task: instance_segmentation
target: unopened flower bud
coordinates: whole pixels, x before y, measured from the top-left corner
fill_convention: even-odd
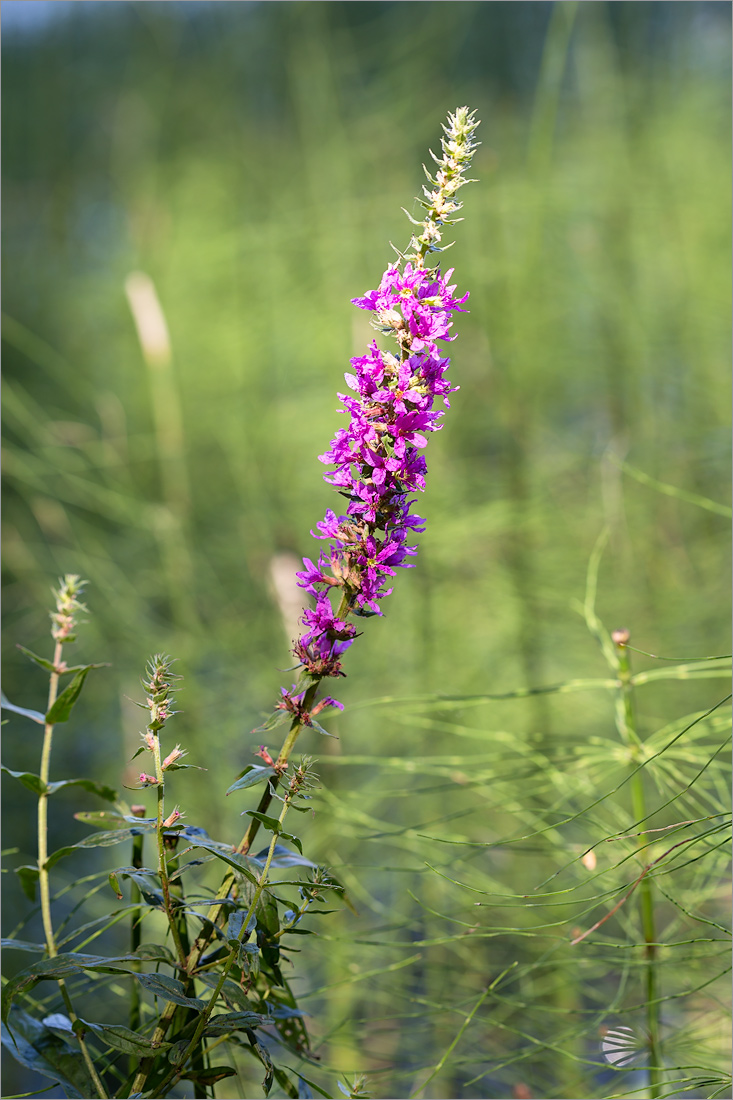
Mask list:
[[[163,823],[163,827],[168,828],[175,824],[179,820],[181,819],[182,815],[178,808],[175,808],[169,816],[167,817]]]
[[[78,612],[86,612],[87,608],[78,598],[86,584],[78,575],[67,574],[60,580],[58,590],[52,590],[56,599],[56,611],[50,613],[52,624],[52,636],[58,643],[70,642],[74,641],[74,631],[76,624],[76,616]]]
[[[158,785],[158,781],[156,777],[147,774],[143,772],[139,776],[139,780],[142,786],[145,787],[154,786]]]
[[[162,770],[164,771],[173,765],[187,754],[186,751],[182,750],[179,745],[178,744],[162,762]]]
[[[614,644],[620,647],[623,647],[627,645],[630,639],[630,631],[624,628],[613,631],[611,637]]]

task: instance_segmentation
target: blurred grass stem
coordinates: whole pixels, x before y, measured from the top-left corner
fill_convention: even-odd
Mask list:
[[[174,373],[171,341],[165,316],[152,279],[143,272],[132,272],[125,281],[125,292],[136,329],[143,357],[147,368],[163,505],[154,516],[154,530],[165,560],[165,573],[171,580],[170,596],[171,605],[183,626],[192,629],[198,625],[192,601],[180,598],[180,593],[194,591],[194,572],[185,535],[185,522],[190,510],[190,489],[185,457],[185,437],[179,390]]]
[[[649,1096],[654,1100],[660,1096],[659,1070],[661,1066],[661,1042],[659,1022],[659,989],[654,904],[650,878],[646,874],[640,882],[639,891],[640,916],[644,939],[646,1020],[649,1046]],[[637,767],[643,758],[643,746],[637,734],[633,698],[633,687],[629,652],[626,646],[628,631],[616,631],[613,636],[618,660],[618,672],[620,687],[619,729],[629,749],[635,770],[630,781],[633,820],[643,823],[648,817],[644,789],[643,770]],[[643,828],[636,840],[641,863],[649,862],[644,852],[649,842],[649,834]]]

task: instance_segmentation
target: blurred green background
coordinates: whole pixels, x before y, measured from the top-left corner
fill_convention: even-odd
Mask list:
[[[314,552],[308,532],[335,501],[316,458],[340,425],[335,390],[372,333],[349,299],[370,289],[410,231],[405,218],[447,111],[467,102],[482,120],[479,148],[449,262],[471,310],[456,321],[451,376],[459,386],[443,431],[431,440],[418,568],[399,578],[383,619],[370,621],[349,656],[337,742],[307,738],[303,748],[320,756],[324,793],[305,835],[308,853],[341,869],[360,911],[331,916],[300,957],[313,1030],[329,1071],[369,1070],[375,1096],[408,1095],[451,1042],[481,988],[517,958],[533,966],[500,1029],[489,1005],[424,1096],[589,1096],[613,1087],[584,1065],[604,1014],[638,1002],[633,965],[622,997],[614,982],[629,958],[570,954],[553,970],[532,916],[474,907],[477,899],[428,869],[468,863],[484,888],[519,897],[601,835],[632,821],[621,804],[591,832],[547,833],[521,850],[463,846],[553,826],[563,797],[589,801],[610,782],[614,750],[594,767],[578,755],[595,738],[613,739],[613,702],[601,693],[542,695],[473,707],[373,703],[434,693],[477,696],[608,674],[580,614],[588,559],[604,526],[611,532],[600,568],[597,610],[609,629],[627,626],[640,649],[672,657],[725,653],[728,646],[729,477],[730,215],[730,5],[723,3],[310,3],[3,3],[4,691],[19,705],[39,708],[47,687],[14,643],[47,653],[49,588],[64,571],[87,577],[90,615],[73,657],[112,662],[90,680],[71,726],[56,738],[53,774],[132,783],[140,720],[133,706],[146,657],[161,650],[176,655],[184,681],[175,736],[207,770],[175,779],[189,822],[236,841],[245,804],[222,796],[257,742],[251,733],[289,678],[288,627],[273,576],[292,577],[291,559]],[[136,270],[152,278],[171,333],[171,364],[145,363],[126,298],[124,281]],[[692,678],[649,687],[644,734],[716,703],[724,687]],[[10,867],[35,858],[34,800],[9,783],[2,806]],[[5,765],[36,771],[35,728],[14,717],[5,734]],[[93,798],[60,794],[50,808],[55,842],[74,842],[88,831],[71,817]],[[715,1065],[725,1064],[713,1001],[666,1021],[690,1040],[690,1020],[703,1021]],[[5,876],[5,932],[29,910],[12,874]],[[726,901],[719,865],[702,891],[719,916]],[[564,1055],[554,1029],[570,1012],[578,1023]],[[685,956],[669,982],[709,972]],[[711,768],[702,800],[728,799]],[[366,975],[418,955],[420,959],[385,975]],[[9,1066],[7,1088],[25,1083]]]

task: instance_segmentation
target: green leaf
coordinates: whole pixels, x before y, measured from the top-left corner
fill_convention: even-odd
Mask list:
[[[308,1086],[317,1092],[327,1100],[331,1100],[330,1094],[325,1091],[312,1080],[304,1076],[299,1072],[295,1070],[292,1070],[298,1077],[302,1081]]]
[[[264,766],[248,765],[226,792],[227,796],[237,790],[245,789],[254,785],[259,782],[276,774],[275,770],[269,766]]]
[[[47,870],[54,866],[60,859],[78,850],[87,848],[112,846],[142,834],[154,832],[156,827],[154,822],[148,822],[141,819],[136,826],[128,828],[93,834],[74,845],[61,848],[52,853],[45,865]]]
[[[44,715],[36,711],[25,708],[19,707],[11,703],[4,694],[0,693],[0,705],[5,709],[29,718],[38,723],[45,726],[46,722]]]
[[[25,1067],[57,1082],[69,1098],[80,1100],[96,1095],[96,1089],[89,1076],[81,1054],[71,1049],[68,1044],[37,1020],[13,1005],[8,1029],[2,1027],[2,1043],[15,1060]]]
[[[232,1076],[236,1076],[237,1070],[229,1066],[215,1066],[199,1071],[191,1071],[181,1074],[181,1079],[187,1079],[201,1086],[202,1091],[223,1079]]]
[[[45,719],[47,723],[52,725],[68,721],[72,710],[80,694],[91,666],[84,668],[74,676],[74,678],[65,690],[61,693],[47,713]]]
[[[155,908],[164,906],[164,897],[161,891],[151,884],[150,877],[155,876],[157,872],[143,868],[127,867],[118,869],[112,874],[121,874],[132,881],[137,885],[143,899],[147,905]]]
[[[110,667],[108,663],[82,665],[64,668],[58,672],[53,662],[45,658],[39,656],[20,644],[16,644],[16,648],[38,665],[46,670],[61,676],[68,675],[103,667]]]
[[[239,936],[243,926],[245,914],[242,910],[236,910],[229,916],[226,933],[226,938],[228,942],[239,942]]]
[[[3,937],[0,941],[0,946],[4,949],[16,949],[41,954],[45,952],[46,948],[44,944],[36,943]]]
[[[256,869],[257,864],[246,856],[235,853],[223,851],[215,842],[202,839],[197,839],[190,847],[181,852],[181,856],[194,848],[203,848],[230,866],[239,874],[243,876],[256,886],[259,885],[259,880],[250,868],[248,864],[253,863]]]
[[[125,815],[119,812],[109,811],[81,811],[74,814],[74,818],[84,823],[99,827],[107,827],[119,823],[117,827],[122,828],[126,823],[156,826],[156,818],[141,818],[131,815]]]
[[[79,1023],[84,1030],[93,1032],[98,1038],[114,1049],[130,1054],[142,1057],[161,1051],[167,1051],[172,1044],[162,1041],[154,1044],[151,1039],[140,1035],[121,1025],[91,1023],[80,1019]]]
[[[260,726],[254,729],[251,733],[261,733],[268,732],[287,722],[291,721],[293,716],[288,710],[277,710]]]
[[[183,1061],[190,1044],[190,1040],[180,1040],[171,1044],[168,1054],[168,1061],[174,1065],[180,1065]]]
[[[266,1070],[265,1077],[262,1083],[262,1087],[266,1097],[268,1096],[273,1083],[274,1069],[269,1053],[263,1045],[259,1043],[253,1031],[247,1031],[247,1036],[253,1049],[254,1049]]]
[[[311,719],[310,724],[313,728],[322,734],[333,738],[338,739],[337,735],[333,734],[328,731],[314,719]]]
[[[59,1038],[75,1049],[78,1049],[78,1040],[71,1021],[69,1017],[62,1013],[53,1013],[44,1017],[42,1021],[43,1025],[50,1031]]]
[[[4,765],[0,765],[0,771],[19,781],[28,789],[37,795],[45,793],[48,789],[39,776],[33,773],[12,771]]]
[[[13,1000],[18,994],[44,980],[54,980],[75,975],[86,970],[94,972],[127,974],[132,973],[121,963],[144,960],[170,961],[170,952],[155,945],[147,944],[140,946],[135,952],[122,955],[109,957],[73,952],[64,953],[42,960],[22,970],[5,984],[2,994],[2,1020],[6,1023]],[[136,973],[134,977],[145,977]]]
[[[249,810],[244,812],[241,816],[247,815],[258,821],[268,830],[278,835],[280,834],[280,822],[276,819],[258,811]]]
[[[238,1007],[244,1012],[251,1011],[251,1003],[248,998],[246,992],[236,983],[227,978],[221,990],[221,996],[225,1003],[232,1004]],[[196,980],[208,986],[213,990],[217,986],[219,978],[216,973],[206,973],[196,974]]]
[[[30,865],[26,865],[14,869],[18,876],[22,889],[31,902],[35,902],[36,898],[36,886],[39,876],[39,870],[37,866]]]
[[[117,797],[116,792],[107,786],[88,779],[74,779],[58,781],[45,785],[38,775],[33,773],[12,771],[4,765],[0,765],[0,770],[20,782],[34,793],[38,795],[45,793],[50,795],[61,789],[70,786],[78,786],[98,795],[108,801],[115,801]]]
[[[302,844],[299,838],[293,834],[285,832],[280,832],[279,835],[282,839],[288,840],[295,845],[302,856]]]
[[[47,791],[49,795],[55,793],[56,791],[69,786],[78,786],[88,791],[97,795],[107,801],[114,802],[117,797],[117,793],[111,788],[105,785],[89,779],[80,778],[75,779],[56,781],[48,785]]]
[[[48,671],[53,673],[57,670],[52,661],[39,656],[20,644],[16,643],[16,648],[38,665]]]
[[[197,998],[192,998],[185,995],[183,984],[176,979],[160,974],[148,974],[136,973],[132,975],[137,978],[144,987],[157,996],[200,1012],[206,1007],[204,1002]]]
[[[221,1035],[232,1031],[249,1029],[262,1026],[273,1022],[272,1017],[246,1011],[244,1012],[235,1012],[217,1015],[211,1018],[206,1028],[206,1033],[212,1035]]]

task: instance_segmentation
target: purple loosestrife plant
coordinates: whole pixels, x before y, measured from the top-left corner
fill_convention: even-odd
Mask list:
[[[57,1081],[67,1096],[159,1098],[187,1081],[201,1097],[213,1096],[217,1082],[237,1072],[230,1064],[212,1065],[211,1053],[225,1042],[231,1060],[248,1053],[263,1064],[265,1096],[275,1082],[292,1099],[312,1093],[300,1067],[314,1061],[306,1025],[283,967],[294,950],[290,937],[307,933],[300,921],[331,911],[313,907],[330,896],[346,898],[341,884],[303,856],[300,838],[288,831],[293,812],[307,813],[314,776],[311,758],[290,762],[294,743],[304,726],[323,730],[316,719],[328,708],[343,706],[329,694],[316,698],[321,681],[343,675],[342,658],[357,636],[356,619],[379,615],[398,569],[412,567],[424,521],[411,510],[425,485],[427,436],[439,428],[452,391],[442,346],[452,340],[452,319],[469,296],[456,297],[450,275],[427,261],[442,252],[441,233],[461,207],[456,197],[475,148],[473,115],[462,107],[448,118],[437,168],[420,200],[426,215],[415,227],[407,252],[387,267],[378,288],[352,301],[372,315],[375,329],[396,341],[394,350],[383,351],[375,340],[346,375],[348,393],[339,395],[349,426],[339,430],[321,459],[329,468],[326,479],[345,500],[338,513],[330,508],[313,533],[320,546],[316,562],[307,557],[297,580],[314,602],[302,615],[302,634],[293,642],[299,669],[296,683],[282,690],[265,730],[287,721],[290,728],[276,759],[263,744],[227,794],[264,782],[264,792],[238,847],[214,839],[166,803],[168,780],[176,770],[197,766],[181,762],[187,753],[165,739],[177,689],[170,658],[157,654],[148,664],[141,707],[149,715],[138,752],[151,754],[133,788],[138,798],[155,798],[155,816],[147,817],[146,805],[121,802],[113,790],[85,778],[49,782],[54,727],[68,721],[92,665],[67,666],[61,649],[74,641],[83,582],[71,574],[62,580],[52,615],[53,660],[23,651],[51,675],[45,712],[18,707],[3,698],[3,707],[44,729],[39,775],[3,769],[38,798],[38,860],[17,870],[30,901],[39,893],[44,945],[12,940],[13,946],[44,956],[6,981],[2,999],[3,1043],[22,1064]],[[118,903],[130,898],[123,909],[68,930],[66,921],[54,928],[49,873],[59,859],[121,844],[131,845],[131,861],[111,870],[108,880]],[[114,810],[78,813],[76,818],[102,831],[49,853],[47,803],[51,794],[76,785],[114,804]],[[83,951],[126,916],[130,922],[129,950],[112,956]],[[213,859],[225,864],[227,874],[214,899],[193,873]],[[89,1021],[92,991],[118,1015],[124,1006],[128,1023]],[[164,929],[161,943],[141,943],[141,924],[154,911],[158,918],[144,923],[148,932]],[[275,1044],[294,1059],[296,1065],[274,1066],[268,1046]],[[259,853],[250,848],[260,827],[272,835]],[[340,1089],[351,1097],[366,1096],[361,1079]],[[293,868],[306,868],[309,878],[292,880]],[[25,996],[44,981],[51,992]],[[146,868],[146,841],[156,854]],[[273,800],[282,808],[267,813]],[[284,869],[287,879],[271,877]]]
[[[373,315],[372,326],[396,342],[396,352],[381,350],[374,339],[365,355],[351,359],[354,372],[344,375],[351,394],[338,394],[343,413],[349,416],[349,428],[339,429],[320,461],[335,468],[324,476],[348,502],[343,515],[329,509],[312,536],[327,543],[315,563],[307,557],[297,583],[315,599],[315,606],[303,613],[304,632],[295,643],[294,652],[303,669],[297,689],[302,694],[308,685],[330,676],[343,675],[341,659],[358,634],[349,616],[381,615],[381,601],[392,592],[391,582],[398,568],[412,568],[417,549],[409,540],[424,529],[424,520],[410,511],[415,501],[411,494],[425,489],[427,435],[440,429],[444,411],[433,409],[438,399],[449,409],[449,394],[457,389],[445,376],[450,361],[437,344],[452,341],[452,314],[460,311],[469,294],[457,298],[450,278],[454,271],[428,267],[427,258],[441,251],[441,226],[452,223],[462,204],[455,199],[476,146],[472,135],[478,124],[465,107],[448,118],[435,177],[426,172],[431,188],[423,187],[426,216],[410,242],[408,254],[388,266],[377,289],[351,301]],[[341,598],[334,610],[333,589]]]
[[[304,570],[298,573],[298,584],[314,598],[314,606],[303,611],[304,630],[292,648],[300,669],[297,683],[282,691],[273,716],[257,732],[269,730],[290,718],[291,726],[257,809],[264,814],[301,729],[306,725],[326,732],[314,716],[327,706],[343,707],[331,696],[315,702],[321,680],[344,675],[341,659],[357,637],[357,626],[349,619],[381,615],[381,601],[392,592],[391,582],[398,568],[412,568],[417,549],[410,540],[425,527],[421,517],[411,512],[417,493],[425,488],[427,435],[440,429],[444,410],[433,408],[438,399],[449,409],[449,394],[457,389],[445,376],[450,362],[438,345],[452,341],[452,315],[461,309],[469,294],[456,298],[451,269],[441,272],[442,230],[462,219],[454,217],[463,206],[457,198],[477,146],[475,113],[462,106],[450,115],[443,129],[440,158],[430,151],[436,167],[434,176],[424,167],[428,183],[418,201],[426,214],[421,222],[407,214],[415,228],[406,252],[386,268],[378,288],[351,301],[372,315],[372,326],[397,344],[395,351],[383,351],[374,339],[365,355],[351,359],[353,370],[344,376],[351,394],[338,394],[350,426],[338,430],[320,461],[334,468],[324,477],[347,502],[340,515],[330,508],[312,536],[326,543],[316,562],[304,557]],[[255,817],[238,847],[240,852],[248,852],[260,825]],[[233,883],[225,881],[218,897],[226,897]],[[250,785],[252,767],[240,779]],[[439,262],[432,268],[428,260],[437,257]]]
[[[448,115],[439,157],[430,151],[436,166],[434,175],[424,168],[428,183],[418,201],[425,212],[422,222],[407,215],[415,228],[406,251],[384,271],[379,287],[352,302],[373,315],[372,324],[381,334],[395,340],[396,351],[382,351],[375,340],[364,355],[352,359],[353,372],[344,375],[351,394],[339,394],[349,427],[339,430],[320,460],[333,468],[325,477],[347,502],[340,515],[330,508],[312,536],[327,543],[315,562],[306,557],[298,582],[315,600],[302,616],[303,632],[293,645],[299,671],[297,682],[282,692],[273,714],[257,732],[266,732],[289,720],[290,729],[275,761],[263,744],[258,754],[266,765],[247,765],[228,793],[264,779],[267,785],[237,850],[240,855],[249,853],[302,728],[311,727],[327,732],[315,719],[325,707],[343,707],[331,696],[315,701],[321,680],[344,675],[341,659],[358,635],[353,619],[381,614],[380,602],[393,591],[389,585],[398,568],[410,568],[417,548],[409,541],[425,527],[422,518],[411,512],[415,493],[425,488],[427,434],[439,430],[444,409],[433,409],[437,398],[449,408],[449,394],[456,389],[445,377],[449,362],[438,345],[451,341],[452,314],[461,311],[468,294],[458,298],[450,281],[453,271],[428,264],[451,245],[442,245],[443,228],[455,224],[462,203],[457,199],[477,144],[473,137],[479,122],[465,106]],[[234,874],[227,875],[206,917],[212,929],[235,886]],[[196,965],[212,936],[206,931],[197,939],[191,958]]]

